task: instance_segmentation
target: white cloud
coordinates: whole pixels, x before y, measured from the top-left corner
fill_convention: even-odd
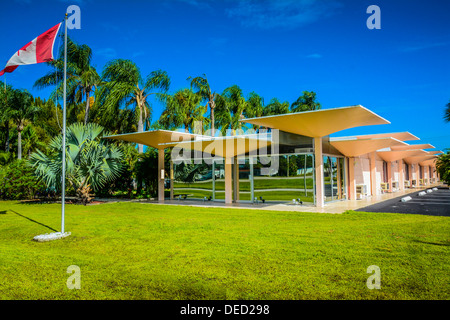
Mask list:
[[[401,51],[406,52],[413,52],[417,51],[422,50],[446,46],[450,43],[448,42],[436,42],[434,43],[425,43],[407,46],[402,47],[401,50]]]
[[[110,59],[115,58],[117,55],[116,49],[107,47],[108,48],[100,48],[94,51],[94,54],[101,56],[105,58]]]
[[[337,1],[331,0],[238,0],[234,6],[226,10],[229,17],[235,18],[240,20],[242,25],[266,29],[276,28],[280,27],[287,28],[293,28],[300,27],[304,25],[312,23],[320,19],[333,15],[341,5]]]
[[[322,55],[317,53],[312,54],[308,55],[305,57],[308,58],[317,59],[322,58]]]

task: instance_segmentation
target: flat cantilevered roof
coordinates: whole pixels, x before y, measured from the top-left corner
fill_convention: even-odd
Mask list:
[[[164,130],[156,130],[152,131],[149,131],[137,133],[122,134],[111,136],[103,137],[110,139],[122,140],[132,142],[149,146],[156,148],[161,148],[161,144],[181,141],[192,140],[197,137],[199,137],[199,135],[184,132]]]
[[[427,160],[429,160],[437,158],[437,156],[436,155],[424,154],[426,155],[413,156],[405,158],[404,159],[405,162],[409,164],[414,164],[423,162]]]
[[[378,156],[382,158],[385,161],[389,162],[393,162],[402,159],[414,157],[419,156],[426,156],[429,154],[425,151],[421,150],[401,150],[399,151],[379,151],[377,152]]]
[[[355,127],[372,125],[389,124],[390,122],[362,106],[361,105],[347,107],[310,111],[286,114],[246,119],[240,121],[269,128],[278,129],[283,131],[310,137],[322,137],[336,132]]]
[[[426,160],[419,163],[422,166],[434,166],[436,162],[436,159],[438,158],[433,158]]]
[[[164,144],[164,147],[176,147],[182,149],[198,151],[207,155],[209,154],[225,158],[248,154],[260,149],[269,147],[271,145],[271,141],[267,135],[250,134],[245,136],[241,135],[237,136],[213,137],[205,137],[201,139]]]
[[[398,132],[394,133],[387,133],[373,134],[361,135],[355,136],[359,139],[377,138],[386,137],[391,137],[401,141],[420,140],[419,138],[412,134],[408,132]]]
[[[439,150],[435,151],[428,151],[429,154],[435,155],[445,153],[442,151]]]
[[[391,147],[392,152],[393,151],[412,150],[428,149],[432,149],[436,148],[432,145],[430,144],[418,144],[414,145],[414,144],[412,145],[394,146]]]
[[[330,138],[330,144],[346,156],[351,157],[355,157],[389,147],[406,145],[406,143],[391,137],[387,137],[367,139],[358,139],[354,137],[342,137],[338,138]]]

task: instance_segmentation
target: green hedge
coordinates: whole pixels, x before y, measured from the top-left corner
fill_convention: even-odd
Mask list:
[[[33,199],[37,195],[46,193],[46,186],[34,176],[34,170],[28,163],[26,160],[17,160],[5,166],[0,166],[0,198],[6,200],[12,200]]]

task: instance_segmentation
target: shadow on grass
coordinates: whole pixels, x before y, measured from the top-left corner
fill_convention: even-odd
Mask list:
[[[15,214],[32,222],[47,228],[55,232],[57,232],[57,230],[56,230],[51,227],[37,221],[23,215],[19,213],[14,211],[15,210],[7,210]],[[1,211],[0,213],[2,214],[6,214],[7,211]]]
[[[421,243],[423,244],[427,244],[441,246],[450,246],[450,243],[446,242],[448,243],[442,243],[430,242],[417,240],[413,240],[413,242]]]

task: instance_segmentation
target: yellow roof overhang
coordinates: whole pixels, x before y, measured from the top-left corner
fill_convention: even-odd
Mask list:
[[[391,162],[411,157],[420,156],[426,155],[426,152],[422,150],[406,150],[402,151],[379,151],[377,152],[378,156],[384,160],[384,161]]]
[[[310,137],[322,137],[343,130],[355,127],[362,126],[385,124],[389,124],[390,122],[362,106],[356,106],[310,111],[262,117],[239,120],[243,122],[284,131]]]
[[[432,158],[434,159],[430,159],[420,162],[419,164],[422,166],[435,166],[436,160],[438,158]]]
[[[443,151],[438,150],[436,151],[429,151],[427,152],[433,155],[436,155],[444,153]]]
[[[405,162],[409,164],[415,164],[420,163],[427,160],[434,159],[437,157],[434,155],[424,155],[422,156],[413,156],[405,158],[404,159]]]
[[[397,146],[392,146],[391,149],[393,151],[412,150],[430,149],[434,149],[435,148],[433,145],[429,144],[419,144],[415,145],[411,145]]]
[[[122,134],[111,136],[103,137],[105,138],[126,141],[141,144],[160,149],[162,148],[161,144],[180,141],[191,140],[199,136],[194,134],[183,132],[164,130],[156,130],[152,131],[149,131],[137,133]]]
[[[193,150],[202,152],[204,156],[213,155],[225,158],[229,158],[242,155],[249,154],[262,148],[266,148],[271,145],[271,141],[266,139],[251,135],[247,136],[230,136],[213,138],[211,137],[203,139],[198,139],[194,141],[184,141],[176,143],[168,143],[163,146],[177,148],[188,150]]]
[[[405,145],[406,143],[396,139],[389,137],[384,138],[362,139],[353,138],[349,139],[341,138],[331,138],[329,143],[346,156],[350,157],[354,157],[376,151],[377,150],[389,147]]]
[[[419,138],[408,132],[398,132],[396,133],[390,133],[372,134],[355,136],[359,139],[377,138],[388,137],[394,138],[401,141],[420,140]]]

